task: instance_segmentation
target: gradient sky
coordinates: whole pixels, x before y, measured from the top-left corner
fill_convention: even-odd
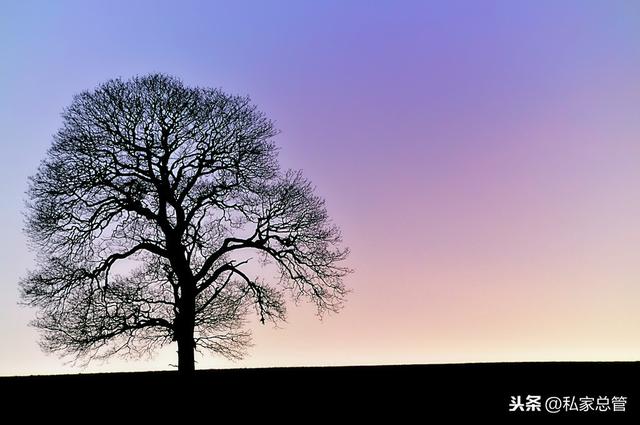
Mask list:
[[[234,363],[215,357],[199,358],[197,367],[222,367],[551,360],[640,360],[640,5],[638,1],[516,1],[512,2],[292,1],[177,2],[145,1],[4,1],[0,3],[0,220],[3,232],[0,260],[0,375],[80,372],[39,351],[36,331],[26,326],[35,312],[17,305],[17,280],[34,263],[22,233],[22,204],[28,175],[34,172],[61,121],[60,113],[76,93],[113,77],[158,72],[174,74],[189,84],[218,87],[233,93],[248,94],[280,127],[281,162],[285,167],[300,168],[315,183],[352,251],[349,265],[357,271],[347,281],[353,291],[343,312],[318,321],[309,306],[290,307],[289,322],[278,328],[255,325],[254,346],[245,360]],[[84,371],[169,369],[176,362],[174,346],[148,360],[94,364]]]

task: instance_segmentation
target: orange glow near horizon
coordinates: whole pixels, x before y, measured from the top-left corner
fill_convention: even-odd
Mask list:
[[[2,287],[0,291],[0,375],[166,369],[177,362],[174,347],[168,347],[152,359],[135,362],[116,359],[81,370],[39,352],[36,331],[25,326],[35,312],[17,306],[17,280],[33,261],[20,231],[23,190],[60,123],[59,114],[74,94],[109,78],[158,71],[176,74],[188,84],[221,87],[231,92],[247,93],[283,131],[277,138],[283,167],[300,168],[317,187],[352,252],[348,265],[356,271],[346,281],[352,291],[342,312],[317,320],[310,305],[289,306],[289,320],[278,329],[253,323],[254,344],[245,360],[234,363],[213,356],[199,357],[197,368],[326,365],[586,360],[591,361],[640,360],[640,7],[606,2],[599,6],[577,2],[530,2],[528,6],[496,2],[491,6],[408,3],[402,7],[339,2],[314,5],[293,2],[278,12],[259,4],[247,16],[246,30],[237,35],[239,6],[214,7],[187,3],[175,12],[178,22],[192,22],[172,32],[173,15],[160,11],[145,25],[97,5],[70,4],[44,14],[16,4],[0,20],[0,35],[9,42],[1,48],[8,70],[0,79],[0,127],[4,128],[1,215],[7,233],[0,252]],[[216,12],[221,28],[211,28],[208,18]],[[69,65],[69,57],[83,58],[76,68]]]

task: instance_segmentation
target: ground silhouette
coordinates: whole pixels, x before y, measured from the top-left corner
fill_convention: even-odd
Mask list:
[[[506,418],[514,422],[527,419],[547,421],[550,417],[572,418],[579,421],[590,420],[606,423],[637,418],[640,395],[640,362],[557,362],[553,363],[496,363],[425,365],[286,368],[200,370],[188,379],[175,372],[124,373],[0,378],[0,388],[7,406],[15,408],[26,402],[72,409],[93,409],[118,400],[141,415],[170,413],[172,403],[191,405],[195,410],[203,406],[235,412],[245,417],[253,415],[280,420],[306,421],[311,418],[332,423],[348,418],[370,419],[391,418],[450,418],[468,416],[479,418]],[[512,396],[525,396],[540,395],[543,399],[549,397],[627,397],[625,412],[603,411],[571,411],[552,414],[544,411],[509,411]],[[202,415],[202,408],[192,414]]]

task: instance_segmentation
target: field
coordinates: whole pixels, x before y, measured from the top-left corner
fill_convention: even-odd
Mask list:
[[[261,417],[276,420],[306,422],[311,419],[334,423],[349,418],[450,418],[464,416],[487,417],[505,417],[517,422],[521,419],[575,418],[581,421],[589,419],[605,423],[636,419],[640,397],[640,362],[625,362],[559,363],[501,363],[426,365],[240,369],[197,371],[194,377],[186,379],[175,372],[155,372],[12,377],[0,377],[0,391],[5,412],[14,410],[29,414],[80,418],[87,414],[126,412],[129,418],[176,416],[186,418],[209,418],[213,424],[222,412],[242,418]],[[547,407],[546,399],[555,397],[562,402],[558,410],[556,400]],[[540,396],[540,412],[536,406],[536,396]]]

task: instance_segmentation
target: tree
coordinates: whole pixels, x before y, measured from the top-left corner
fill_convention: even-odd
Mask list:
[[[324,203],[300,172],[280,171],[273,138],[279,131],[246,97],[233,96],[216,89],[188,87],[173,77],[156,74],[127,80],[113,79],[99,86],[95,91],[78,94],[63,114],[63,122],[36,174],[31,177],[27,195],[25,231],[37,255],[37,266],[20,281],[22,302],[38,309],[33,325],[42,331],[42,348],[87,362],[112,355],[139,356],[173,341],[178,343],[178,370],[188,375],[194,371],[194,350],[205,350],[236,359],[243,355],[251,335],[243,328],[252,306],[262,322],[285,319],[285,294],[314,301],[319,314],[340,309],[346,292],[343,280],[349,269],[341,265],[349,251],[341,246],[341,233],[329,218]]]

